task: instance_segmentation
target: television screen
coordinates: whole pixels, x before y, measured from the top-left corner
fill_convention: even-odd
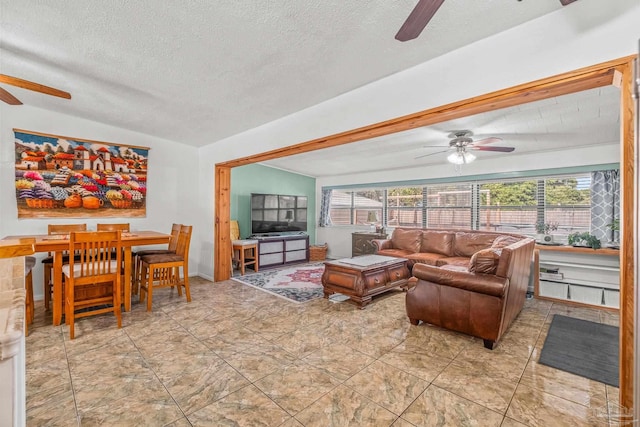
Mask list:
[[[307,231],[307,196],[301,196],[270,194],[255,194],[254,192],[251,196],[251,206],[252,234],[275,234],[291,232],[303,232]]]

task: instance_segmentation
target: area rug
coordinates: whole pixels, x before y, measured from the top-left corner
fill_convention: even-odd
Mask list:
[[[241,283],[251,286],[287,299],[297,303],[302,303],[314,299],[323,297],[323,288],[321,282],[321,278],[324,271],[324,263],[314,263],[295,266],[274,270],[266,270],[257,273],[240,276],[232,277],[232,279]]]
[[[610,385],[618,387],[619,377],[619,331],[618,327],[572,318],[556,314],[553,319],[540,356],[539,363],[597,381]]]

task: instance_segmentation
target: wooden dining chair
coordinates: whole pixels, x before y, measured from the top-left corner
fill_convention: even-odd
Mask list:
[[[140,257],[141,261],[140,300],[142,303],[147,296],[147,311],[151,311],[152,307],[153,289],[168,287],[177,287],[178,295],[182,296],[182,288],[184,286],[187,302],[191,302],[188,273],[188,263],[190,240],[192,232],[192,226],[181,225],[175,254],[153,254]],[[182,280],[180,277],[180,268],[182,268],[183,275]]]
[[[97,231],[115,231],[120,230],[124,232],[129,232],[130,230],[130,224],[128,223],[98,223],[96,226]]]
[[[25,259],[25,289],[26,293],[25,306],[25,336],[29,336],[29,325],[33,324],[34,318],[34,306],[33,283],[33,269],[36,263],[36,258],[28,255]]]
[[[96,230],[99,231],[115,231],[120,230],[123,232],[130,232],[130,224],[128,223],[100,223],[96,224]]]
[[[53,269],[54,257],[52,253],[48,253],[46,257],[42,260],[44,271],[43,288],[44,286],[44,303],[46,311],[50,309],[50,304],[53,288]],[[87,224],[48,224],[48,235],[67,235],[72,232],[77,231],[86,231],[87,227]],[[69,259],[69,254],[65,251],[63,254],[63,263],[68,263]]]
[[[122,277],[122,255],[121,230],[115,231],[75,232],[70,233],[69,246],[69,252],[79,252],[79,258],[71,257],[68,264],[62,267],[65,283],[65,322],[69,325],[70,339],[74,339],[75,319],[109,312],[113,312],[117,319],[118,329],[122,326],[121,311]],[[91,292],[85,292],[84,298],[79,298],[80,290],[93,287],[109,291]]]
[[[169,254],[175,254],[182,224],[172,224],[171,237],[167,249],[154,249],[132,252],[133,263],[132,294],[137,295],[140,287],[141,275],[141,257],[146,255]]]

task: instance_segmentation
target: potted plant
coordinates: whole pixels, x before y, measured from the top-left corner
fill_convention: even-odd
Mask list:
[[[536,241],[543,243],[552,243],[553,239],[550,233],[558,229],[558,223],[550,222],[538,221],[535,226],[536,230]]]
[[[601,248],[601,244],[600,240],[588,232],[583,232],[581,233],[577,232],[569,235],[568,238],[568,243],[573,246],[590,247],[594,249],[598,249]]]
[[[607,225],[607,228],[611,229],[611,236],[610,234],[611,239],[609,243],[608,241],[608,246],[614,248],[618,248],[619,246],[619,237],[620,225],[619,218],[615,218],[611,223]]]

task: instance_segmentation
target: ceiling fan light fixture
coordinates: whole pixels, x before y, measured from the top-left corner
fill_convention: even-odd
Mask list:
[[[469,163],[473,162],[476,158],[474,154],[464,151],[460,150],[450,154],[447,158],[448,161],[456,165],[460,165]]]

